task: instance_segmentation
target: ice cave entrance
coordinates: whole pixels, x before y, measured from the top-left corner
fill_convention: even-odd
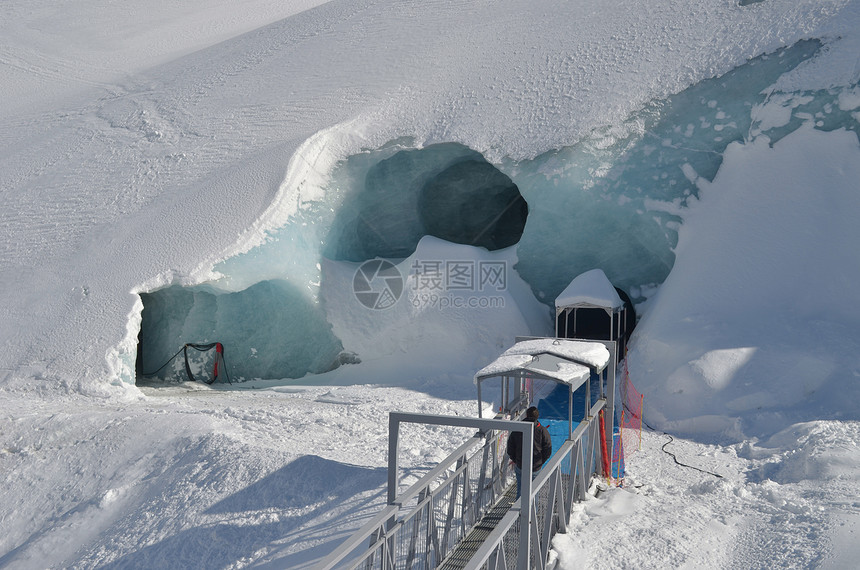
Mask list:
[[[345,166],[352,190],[339,209],[324,247],[324,255],[331,260],[360,261],[376,258],[404,258],[412,254],[422,236],[431,235],[450,242],[498,250],[518,243],[524,231],[529,208],[515,183],[476,151],[458,143],[440,143],[417,149],[402,149],[388,157],[365,166],[366,156],[351,157]]]
[[[709,78],[665,99],[656,100],[617,123],[599,129],[566,147],[521,161],[504,159],[497,168],[476,151],[455,142],[420,147],[407,137],[346,157],[326,173],[328,179],[264,245],[217,265],[221,280],[191,288],[174,286],[144,295],[138,369],[153,370],[187,343],[223,343],[229,376],[234,380],[298,378],[331,369],[356,358],[344,349],[318,299],[326,288],[321,263],[350,264],[377,258],[400,259],[410,256],[424,235],[493,250],[516,245],[516,272],[548,306],[576,275],[598,267],[638,305],[665,280],[674,263],[674,250],[688,202],[697,200],[702,182],[714,180],[728,146],[766,135],[772,144],[804,125],[827,131],[844,128],[860,132],[855,103],[857,84],[845,88],[783,93],[775,89],[779,78],[818,53],[822,43],[807,39],[771,54],[759,56],[719,77]],[[565,315],[564,326],[581,332],[590,314],[598,327],[609,318],[598,310],[579,308]],[[173,378],[186,377],[181,361],[170,372]],[[201,372],[214,364],[200,363]]]
[[[205,284],[193,287],[172,286],[142,295],[143,308],[138,339],[137,383],[194,381],[198,380],[206,383],[263,379],[299,378],[309,373],[322,373],[350,360],[318,305],[311,302],[303,291],[284,279],[269,279],[237,292],[223,292]],[[189,343],[195,345],[219,343],[223,346],[223,375],[216,379],[216,351],[182,350]]]
[[[345,350],[328,321],[324,310],[311,291],[320,279],[318,269],[322,256],[339,263],[358,262],[376,258],[401,259],[413,254],[420,239],[428,234],[446,241],[497,250],[517,244],[523,235],[529,208],[515,183],[477,152],[459,143],[441,143],[415,149],[397,143],[349,157],[335,168],[326,191],[328,198],[324,207],[311,206],[288,221],[269,242],[219,265],[216,270],[226,277],[218,282],[189,287],[176,285],[141,295],[143,306],[137,363],[138,383],[192,380],[215,381],[213,356],[205,351],[182,349],[189,344],[223,344],[224,380],[285,379],[326,372],[359,358]]]

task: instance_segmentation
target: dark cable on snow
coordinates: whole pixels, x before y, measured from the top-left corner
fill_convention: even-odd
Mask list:
[[[666,451],[665,447],[674,441],[673,436],[664,432],[662,433],[670,438],[661,448],[663,452],[669,455],[674,459],[675,463],[681,466],[690,468],[699,471],[703,473],[709,474],[718,478],[723,478],[722,475],[703,469],[687,464],[681,463],[673,453]]]
[[[658,432],[669,437],[669,441],[665,442],[661,448],[661,451],[671,456],[676,464],[680,466],[690,468],[713,476],[719,478],[723,478],[723,476],[719,474],[680,462],[677,458],[674,453],[668,451],[664,448],[675,440],[672,435],[662,431],[657,430],[648,424],[644,420],[640,418],[642,423],[649,429],[654,432]],[[632,414],[634,412],[625,404],[622,405]]]

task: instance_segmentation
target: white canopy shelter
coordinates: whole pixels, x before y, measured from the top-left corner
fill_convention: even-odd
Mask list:
[[[585,306],[615,309],[623,306],[623,302],[614,287],[601,269],[593,269],[578,276],[569,284],[555,300],[556,309],[577,306]]]
[[[567,338],[596,339],[618,341],[620,354],[624,355],[627,337],[632,330],[632,325],[628,320],[628,316],[635,320],[635,316],[627,314],[628,309],[617,291],[601,269],[593,269],[578,276],[569,284],[555,300],[556,314],[556,337]]]
[[[568,384],[576,388],[586,381],[590,376],[590,369],[582,364],[576,363],[556,355],[543,353],[544,354],[525,354],[503,355],[478,372],[478,382],[487,377],[506,376],[520,376],[528,378],[542,378]]]

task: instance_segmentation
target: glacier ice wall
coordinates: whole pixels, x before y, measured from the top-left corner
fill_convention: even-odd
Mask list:
[[[753,113],[777,96],[768,90],[779,77],[813,56],[820,47],[819,41],[805,41],[771,55],[758,57],[722,76],[701,82],[667,99],[655,101],[636,114],[595,133],[576,144],[509,167],[511,175],[531,207],[529,222],[518,249],[519,272],[543,300],[551,302],[576,275],[594,268],[602,268],[613,283],[629,293],[634,301],[642,301],[643,286],[662,283],[673,266],[678,226],[688,199],[697,195],[696,180],[701,177],[712,181],[722,162],[723,152],[730,143],[747,139],[765,130],[769,136],[778,137],[799,127],[801,119],[794,117],[785,125],[771,124]],[[829,120],[833,124],[845,124],[844,115]]]
[[[672,271],[676,243],[688,201],[697,197],[699,180],[713,181],[729,143],[767,136],[773,143],[807,123],[821,130],[847,129],[860,132],[856,102],[860,95],[858,84],[815,91],[779,91],[779,80],[815,56],[823,46],[813,39],[757,58],[722,76],[703,81],[667,99],[659,100],[571,145],[524,161],[503,161],[490,165],[479,152],[455,143],[421,145],[406,136],[380,148],[346,157],[331,171],[323,198],[306,203],[264,244],[215,267],[225,277],[190,292],[176,286],[146,296],[141,335],[142,351],[147,365],[166,359],[184,342],[222,341],[227,346],[232,376],[272,378],[297,377],[337,365],[342,344],[327,321],[324,298],[346,298],[340,293],[319,294],[328,287],[321,264],[357,262],[375,257],[402,259],[412,255],[423,235],[431,234],[451,242],[477,245],[492,250],[516,244],[516,271],[546,305],[578,274],[599,267],[636,302],[642,302]],[[230,318],[204,318],[208,307],[221,305]],[[235,283],[259,284],[236,290]]]
[[[336,260],[361,261],[374,258],[405,258],[413,253],[420,239],[427,234],[450,242],[486,248],[491,251],[506,248],[518,242],[523,231],[529,208],[514,183],[479,153],[457,143],[442,143],[419,149],[398,150],[390,156],[389,148],[348,158],[333,178],[349,185],[348,196],[338,210],[323,250],[325,257]]]

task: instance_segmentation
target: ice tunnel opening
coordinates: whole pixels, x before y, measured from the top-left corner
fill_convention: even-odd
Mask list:
[[[529,213],[528,205],[513,181],[476,151],[458,143],[440,143],[417,149],[403,149],[368,165],[366,156],[349,157],[343,166],[345,171],[342,175],[351,181],[352,190],[339,210],[325,242],[324,254],[327,258],[340,261],[361,261],[374,258],[404,258],[412,254],[421,238],[430,235],[454,243],[483,247],[491,251],[502,249],[517,244],[522,236]]]
[[[187,345],[222,343],[228,376],[231,381],[292,379],[323,373],[361,359],[347,350],[334,333],[319,298],[321,256],[339,263],[378,258],[405,258],[414,252],[420,239],[428,234],[451,242],[498,250],[516,244],[523,234],[529,207],[512,180],[487,161],[481,154],[457,143],[442,143],[418,149],[395,142],[382,148],[348,157],[335,166],[326,190],[331,203],[311,204],[270,235],[267,242],[246,253],[227,259],[215,268],[223,277],[216,282],[189,287],[174,285],[140,295],[143,305],[138,343],[136,377],[139,385],[199,379],[207,383],[213,379],[213,355],[208,352],[182,349]]]
[[[207,383],[261,379],[299,378],[309,373],[322,373],[333,369],[351,360],[323,314],[297,287],[282,279],[270,279],[237,292],[223,292],[206,285],[187,287],[176,285],[141,295],[143,306],[140,331],[138,337],[137,384],[164,383],[199,380]],[[187,344],[198,345],[220,343],[223,347],[223,372],[216,380],[214,371],[216,355],[214,351],[194,350],[182,351]]]

